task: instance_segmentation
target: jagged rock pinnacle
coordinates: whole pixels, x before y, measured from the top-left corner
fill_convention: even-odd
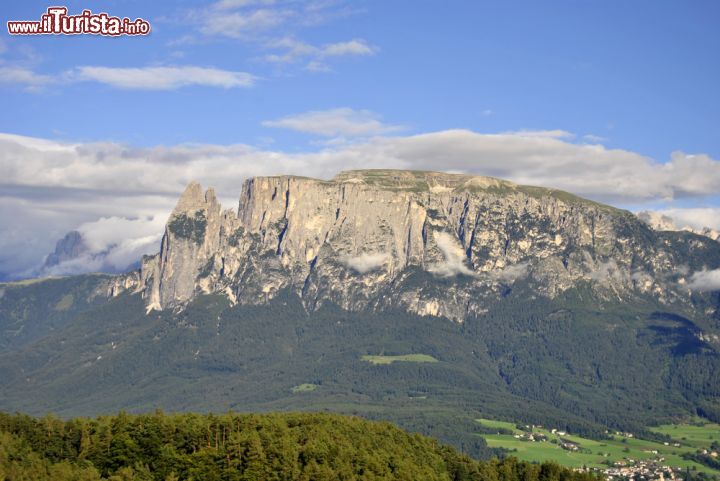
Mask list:
[[[187,186],[181,195],[173,212],[191,212],[201,208],[206,204],[205,196],[203,193],[202,187],[197,181],[192,181]]]

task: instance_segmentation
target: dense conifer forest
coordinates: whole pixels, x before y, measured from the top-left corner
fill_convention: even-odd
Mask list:
[[[330,414],[291,413],[281,414],[164,414],[159,411],[153,414],[132,415],[121,412],[117,415],[65,420],[52,416],[37,418],[19,414],[0,414],[0,481],[86,481],[101,480],[124,481],[242,481],[329,480],[559,481],[597,481],[593,474],[572,471],[552,463],[534,464],[518,461],[513,458],[480,462],[434,440],[417,434],[410,434],[388,423]]]

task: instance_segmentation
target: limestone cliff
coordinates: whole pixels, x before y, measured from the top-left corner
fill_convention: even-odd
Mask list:
[[[223,292],[235,303],[262,304],[285,288],[296,292],[309,310],[329,301],[351,310],[397,307],[421,314],[445,316],[461,322],[467,315],[482,313],[487,303],[518,283],[542,296],[554,296],[584,281],[601,296],[621,298],[634,295],[651,295],[666,303],[687,302],[682,288],[688,265],[701,262],[688,255],[687,242],[698,256],[711,240],[693,236],[689,238],[664,238],[628,212],[585,200],[562,191],[519,185],[488,177],[413,171],[367,170],[342,172],[330,181],[291,176],[259,177],[247,180],[242,187],[237,211],[222,211],[211,188],[205,194],[196,182],[189,185],[169,218],[159,255],[143,259],[141,270],[115,282],[113,295],[127,289],[143,293],[149,309],[179,308],[198,293]]]

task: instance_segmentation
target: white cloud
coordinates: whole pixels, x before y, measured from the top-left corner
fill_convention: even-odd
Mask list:
[[[401,130],[402,126],[382,124],[377,115],[367,110],[356,110],[349,108],[338,108],[324,111],[312,111],[279,119],[261,122],[263,126],[277,128],[284,128],[302,132],[331,137],[336,136],[363,136],[376,135]]]
[[[34,68],[39,62],[42,59],[30,45],[13,43],[10,50],[6,39],[0,38],[0,84],[15,85],[19,86],[30,92],[41,91],[48,85],[57,82],[54,76],[38,73]]]
[[[208,36],[222,36],[254,43],[260,35],[269,36],[282,30],[286,34],[303,27],[316,26],[332,19],[352,14],[354,11],[344,7],[342,1],[323,1],[301,2],[293,0],[219,0],[207,8],[191,10],[187,17],[188,21],[197,24],[200,32]]]
[[[96,66],[80,66],[66,75],[69,81],[93,81],[124,89],[151,90],[172,90],[189,86],[204,86],[225,88],[250,87],[255,83],[255,77],[248,73],[192,66],[126,68],[116,68]]]
[[[709,237],[715,240],[720,240],[720,207],[704,207],[702,208],[671,208],[654,211],[642,211],[637,213],[638,218],[654,229],[659,231],[674,230],[683,230],[692,232]]]
[[[139,261],[143,255],[158,253],[166,217],[166,212],[159,212],[155,215],[145,218],[133,219],[116,216],[100,218],[96,221],[84,223],[77,228],[88,248],[88,252],[68,263],[62,263],[52,268],[55,274],[80,272],[87,272],[93,270],[116,271],[123,271]]]
[[[59,142],[8,134],[0,134],[0,166],[5,184],[128,190],[145,193],[150,192],[178,193],[188,181],[195,179],[233,196],[238,193],[242,180],[248,176],[287,173],[329,178],[339,171],[352,168],[391,168],[466,172],[503,178],[522,184],[547,186],[567,190],[576,194],[615,203],[630,200],[637,202],[688,197],[699,197],[720,192],[720,162],[708,158],[702,181],[698,182],[693,172],[685,173],[684,155],[676,154],[665,165],[631,151],[572,143],[554,138],[496,134],[482,134],[464,130],[449,130],[412,136],[376,137],[365,141],[325,148],[317,152],[295,153],[257,149],[244,144],[228,145],[183,144],[167,147],[140,148],[114,143],[79,143]],[[383,124],[366,111],[335,109],[270,121],[275,126],[282,126],[319,134],[369,135],[398,128]]]
[[[321,50],[321,56],[327,57],[334,56],[353,56],[357,55],[362,56],[375,54],[377,49],[367,44],[366,40],[360,39],[353,39],[353,40],[325,45]]]
[[[305,69],[312,72],[330,72],[333,70],[329,66],[322,62],[313,60],[306,65]]]
[[[482,134],[464,130],[447,130],[439,132],[402,137],[376,139],[363,145],[352,146],[340,154],[346,158],[353,156],[363,156],[368,159],[383,157],[387,166],[432,170],[450,170],[488,175],[507,179],[523,184],[553,187],[590,197],[596,200],[614,202],[643,201],[710,195],[720,192],[720,162],[703,155],[703,168],[698,173],[697,166],[685,161],[687,155],[675,152],[670,161],[664,165],[632,151],[605,148],[601,145],[575,144],[554,136],[518,134]]]
[[[428,270],[434,274],[443,277],[449,277],[459,275],[475,276],[475,273],[465,265],[466,258],[465,254],[458,240],[450,234],[445,232],[434,232],[433,237],[445,260],[429,267]]]
[[[40,271],[41,275],[70,275],[96,271],[117,272],[125,271],[137,263],[143,255],[158,253],[166,216],[163,212],[153,217],[138,219],[131,219],[120,217],[103,217],[96,221],[83,223],[78,229],[88,250],[76,258],[70,259]]]
[[[36,275],[46,255],[54,250],[55,242],[71,230],[80,229],[90,240],[91,249],[81,258],[73,263],[60,265],[45,274],[75,273],[99,270],[104,263],[113,270],[121,270],[138,260],[143,253],[157,252],[164,222],[177,199],[173,196],[146,195],[139,193],[132,194],[113,191],[32,187],[0,187],[0,219],[7,224],[0,232],[0,279],[4,275]],[[138,220],[125,220],[124,229],[113,227],[109,221],[103,221],[103,217],[119,218],[124,215],[141,215]]]
[[[568,131],[562,130],[557,129],[555,130],[522,130],[505,132],[504,135],[513,135],[521,137],[536,138],[570,139],[574,138],[576,136]]]
[[[136,244],[135,240],[150,237],[157,237],[163,230],[167,214],[159,211],[156,215],[135,219],[116,216],[102,217],[96,221],[84,223],[77,228],[91,252],[104,252],[121,245],[126,241],[132,241],[124,249]]]
[[[662,165],[662,169],[665,175],[671,178],[674,177],[678,179],[678,189],[680,194],[685,193],[691,193],[700,191],[710,194],[717,194],[720,190],[718,182],[720,175],[720,162],[711,158],[705,154],[696,155],[679,152],[674,152],[671,156],[671,161]],[[687,186],[687,191],[685,191],[683,186]]]
[[[184,87],[193,86],[201,86],[225,88],[250,87],[255,83],[256,77],[248,73],[193,66],[151,67],[140,67],[120,68],[97,66],[81,66],[65,72],[59,75],[49,75],[39,74],[28,68],[7,66],[0,68],[0,84],[13,84],[23,86],[30,90],[40,90],[49,84],[58,85],[77,82],[91,81],[109,85],[116,88],[136,90],[173,90]]]
[[[529,262],[522,262],[507,266],[501,271],[494,273],[494,277],[499,280],[503,282],[513,282],[519,279],[527,277],[529,269]]]
[[[278,53],[268,54],[263,58],[267,61],[277,63],[290,63],[309,56],[317,56],[319,52],[318,48],[294,38],[284,37],[285,38],[276,39],[266,44],[267,48],[275,50],[283,50],[283,53]]]
[[[315,46],[291,37],[286,37],[270,41],[266,45],[267,49],[278,51],[264,56],[264,60],[273,63],[292,63],[309,59],[306,69],[314,71],[326,71],[330,69],[323,61],[331,57],[354,56],[367,56],[376,54],[378,49],[370,45],[363,39],[354,39],[349,41],[326,44],[321,46]]]
[[[219,10],[237,9],[238,8],[247,7],[257,5],[271,5],[277,2],[275,0],[220,0],[212,5],[212,8]]]
[[[331,58],[374,55],[379,49],[361,38],[325,43],[310,44],[297,38],[298,31],[326,23],[332,20],[357,13],[362,10],[348,7],[343,0],[299,2],[294,0],[219,0],[207,8],[190,10],[185,17],[185,21],[196,25],[200,34],[207,38],[230,38],[264,51],[260,58],[279,66],[295,64],[302,62],[306,70],[314,72],[326,72],[332,70],[325,62]]]
[[[205,18],[200,30],[203,34],[224,36],[234,38],[246,38],[251,35],[278,27],[285,23],[288,19],[294,15],[294,11],[283,9],[267,9],[264,8],[246,12],[228,12],[226,8],[218,12],[210,12]]]
[[[693,273],[692,277],[687,285],[689,289],[703,292],[706,291],[713,291],[720,290],[720,269],[716,269],[714,270],[704,270]]]
[[[341,259],[344,264],[356,271],[362,274],[378,269],[387,263],[390,258],[389,253],[363,253],[358,256],[352,257],[345,257]]]
[[[594,143],[602,143],[607,141],[608,139],[604,137],[599,136],[592,134],[585,134],[587,135],[583,135],[583,139],[589,142]]]
[[[215,187],[225,207],[235,207],[243,179],[259,175],[294,174],[328,179],[343,169],[390,168],[465,172],[504,178],[518,183],[558,188],[605,202],[665,203],[672,209],[672,199],[702,197],[720,192],[720,162],[703,155],[704,159],[703,179],[699,181],[693,172],[684,172],[697,164],[684,162],[685,154],[675,154],[669,161],[670,167],[633,152],[595,145],[577,144],[553,137],[506,134],[481,134],[460,129],[408,136],[378,137],[326,146],[315,152],[291,153],[239,144],[233,145],[186,144],[143,148],[109,142],[82,143],[55,141],[0,133],[0,169],[3,179],[0,189],[0,221],[5,227],[0,232],[0,272],[18,272],[36,265],[52,250],[55,241],[79,225],[106,217],[146,218],[169,213],[187,183],[192,180]],[[716,208],[688,212],[701,224],[714,226],[707,220],[718,219]],[[381,126],[350,127],[346,130],[367,135],[386,126],[378,121]],[[316,125],[318,132],[333,131]]]
[[[101,257],[93,256],[88,254],[84,254],[76,258],[69,259],[54,266],[49,267],[40,271],[28,273],[27,275],[34,277],[43,277],[62,276],[77,275],[86,273],[99,272],[103,271],[103,261]]]
[[[620,267],[614,259],[609,259],[608,261],[602,262],[597,265],[594,270],[589,273],[588,277],[594,281],[603,282],[609,280],[609,281],[622,282],[632,278],[633,277]]]
[[[52,82],[53,78],[49,76],[36,73],[29,69],[21,67],[0,67],[0,83],[21,85],[32,89],[42,87]]]
[[[663,209],[659,211],[662,214],[670,217],[676,226],[681,229],[688,227],[695,229],[701,229],[707,227],[718,230],[720,230],[720,207],[706,207],[704,208],[673,208]]]

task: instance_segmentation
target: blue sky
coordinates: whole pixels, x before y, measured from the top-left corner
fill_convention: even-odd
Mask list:
[[[632,150],[664,162],[674,150],[720,156],[720,95],[716,94],[720,75],[720,3],[713,1],[554,1],[550,2],[412,1],[361,1],[331,4],[319,12],[320,19],[310,20],[297,3],[257,5],[258,9],[298,9],[297,15],[272,28],[249,28],[241,39],[203,31],[202,11],[207,11],[210,2],[110,1],[67,3],[71,14],[86,8],[132,18],[144,17],[154,28],[149,38],[47,37],[4,38],[4,61],[27,66],[39,74],[55,76],[79,66],[133,67],[194,65],[247,73],[259,77],[251,88],[186,87],[164,92],[118,89],[96,82],[49,84],[40,93],[15,85],[4,85],[0,94],[4,107],[0,119],[0,131],[33,136],[77,140],[111,140],[147,146],[185,142],[258,144],[272,136],[278,149],[307,149],[305,137],[262,128],[261,121],[301,112],[342,107],[372,110],[388,122],[406,125],[415,133],[462,127],[486,133],[525,129],[561,129],[581,135],[603,136],[605,145]],[[261,59],[277,51],[265,45],[286,36],[315,46],[362,39],[375,53],[327,58],[328,73],[305,70],[309,58],[282,65]],[[37,19],[49,4],[35,1],[3,2],[4,19]]]
[[[326,177],[346,167],[406,167],[473,172],[559,188],[635,210],[654,209],[674,214],[687,224],[719,227],[720,155],[720,3],[713,1],[409,1],[267,0],[66,2],[71,15],[85,9],[150,21],[153,31],[148,37],[46,36],[12,37],[3,29],[0,41],[0,168],[4,169],[0,202],[0,220],[7,221],[21,209],[27,221],[0,234],[0,245],[9,257],[0,259],[0,274],[32,268],[65,231],[109,219],[156,219],[139,230],[145,235],[158,225],[184,184],[193,178],[216,186],[227,201],[233,203],[243,177],[268,173],[303,173]],[[3,1],[2,20],[38,20],[50,3],[27,1]],[[74,199],[98,191],[92,206]]]

